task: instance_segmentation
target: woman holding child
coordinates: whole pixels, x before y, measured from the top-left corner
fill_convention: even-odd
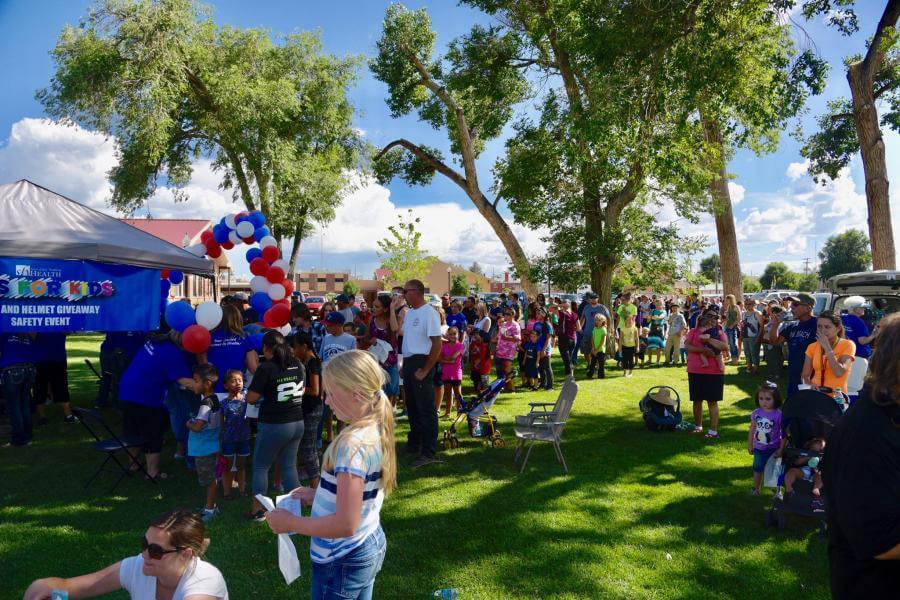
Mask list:
[[[709,408],[710,426],[706,434],[706,438],[719,438],[717,430],[719,417],[718,402],[722,401],[724,386],[724,362],[721,355],[730,348],[725,334],[718,324],[719,315],[712,310],[703,314],[698,320],[697,326],[689,331],[685,339],[685,348],[688,354],[687,365],[690,399],[693,405],[693,413],[695,424],[693,433],[703,433],[703,402],[706,401]]]

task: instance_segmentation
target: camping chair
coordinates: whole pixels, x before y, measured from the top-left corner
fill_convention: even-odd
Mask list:
[[[857,356],[852,364],[851,372],[847,382],[847,390],[844,390],[850,398],[855,401],[863,387],[868,368],[868,360]]]
[[[564,383],[556,402],[552,406],[551,410],[545,410],[552,405],[548,403],[530,403],[532,410],[527,415],[517,416],[514,431],[518,440],[514,460],[518,461],[521,452],[528,446],[520,471],[520,475],[524,470],[535,442],[548,442],[552,444],[558,461],[562,464],[565,473],[569,473],[561,450],[560,443],[571,409],[578,391],[578,386],[573,377],[569,376]]]
[[[144,441],[140,439],[126,438],[118,436],[105,420],[99,411],[73,407],[72,411],[96,441],[92,444],[94,449],[106,453],[106,458],[86,482],[84,487],[87,488],[106,468],[107,463],[111,460],[117,464],[121,472],[110,490],[111,494],[125,476],[132,476],[132,466],[136,466],[135,472],[143,473],[147,479],[156,484],[155,479],[151,478],[143,465],[131,451],[132,448],[139,448],[143,445]],[[124,451],[130,458],[127,466],[122,463],[116,455],[117,451]],[[100,434],[109,435],[105,439]]]

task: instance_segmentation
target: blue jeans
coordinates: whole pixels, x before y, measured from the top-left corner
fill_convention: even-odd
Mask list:
[[[737,327],[733,328],[725,328],[725,331],[728,342],[730,353],[732,360],[737,360],[739,353],[738,344],[738,328]]]
[[[576,334],[576,339],[575,344],[571,352],[571,363],[573,366],[577,364],[577,360],[579,351],[583,337],[583,332],[579,331]]]
[[[385,369],[385,375],[386,381],[382,389],[387,396],[396,396],[399,394],[400,382],[399,367],[396,363],[390,367]]]
[[[297,471],[297,456],[304,430],[304,421],[299,421],[277,424],[259,422],[253,457],[252,474],[252,493],[257,494],[266,494],[268,486],[268,471],[277,458],[280,464],[284,490],[289,491],[299,486]]]
[[[31,392],[35,379],[35,366],[30,364],[23,364],[4,369],[0,374],[0,385],[2,385],[3,395],[6,405],[11,428],[11,444],[17,446],[27,444],[32,438]]]
[[[386,540],[380,525],[362,544],[346,555],[332,562],[323,564],[312,562],[312,571],[311,600],[347,599],[371,600],[376,577],[381,569],[386,551]]]

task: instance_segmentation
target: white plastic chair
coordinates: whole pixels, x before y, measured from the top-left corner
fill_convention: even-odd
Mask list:
[[[853,363],[852,362],[851,372],[847,382],[847,392],[848,396],[857,396],[861,390],[863,386],[868,367],[868,361],[866,358],[856,357]]]

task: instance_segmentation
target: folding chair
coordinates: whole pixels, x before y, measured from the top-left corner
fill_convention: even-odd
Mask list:
[[[138,467],[135,471],[144,474],[148,480],[156,484],[155,479],[151,478],[143,465],[138,459],[139,451],[132,454],[131,449],[140,448],[145,442],[141,439],[120,437],[112,429],[99,411],[73,407],[72,411],[96,441],[92,445],[94,449],[106,453],[106,458],[86,482],[84,487],[86,488],[104,471],[116,472],[105,467],[111,461],[115,462],[121,472],[109,492],[112,493],[124,477],[133,475],[132,466]],[[122,463],[116,455],[117,451],[124,451],[129,458],[127,466]],[[100,434],[107,436],[102,438]]]
[[[529,414],[516,417],[514,431],[518,440],[514,459],[517,463],[523,449],[528,446],[519,474],[523,473],[535,442],[547,442],[552,444],[558,461],[562,464],[565,473],[569,473],[561,450],[560,443],[573,404],[578,391],[578,386],[573,377],[569,376],[564,383],[555,404],[545,403],[529,403],[531,407]],[[545,409],[552,406],[549,411]]]

